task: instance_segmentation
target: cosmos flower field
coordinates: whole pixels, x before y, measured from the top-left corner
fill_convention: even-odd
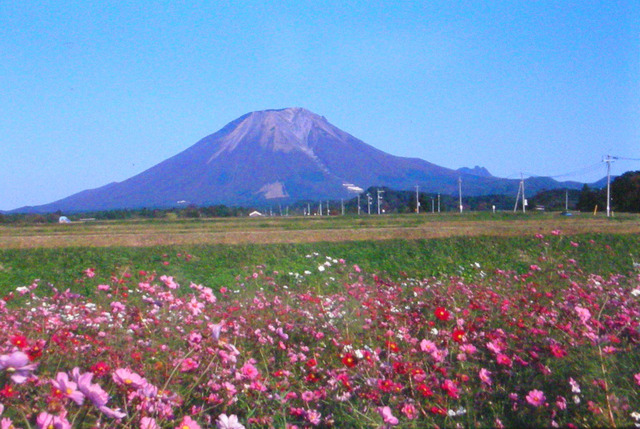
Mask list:
[[[412,278],[365,271],[344,255],[307,254],[307,268],[298,272],[276,272],[264,265],[236,277],[234,284],[213,288],[171,277],[169,265],[164,273],[143,270],[101,273],[87,266],[72,285],[39,283],[16,287],[0,301],[0,428],[108,428],[399,427],[628,427],[640,423],[640,271],[636,264],[628,272],[600,275],[583,270],[580,259],[556,246],[561,241],[595,256],[607,253],[609,247],[594,240],[575,240],[556,231],[536,235],[537,261],[521,273],[506,267],[487,271],[479,262],[468,265],[464,275]]]

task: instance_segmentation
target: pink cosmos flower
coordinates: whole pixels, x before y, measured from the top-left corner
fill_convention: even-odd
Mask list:
[[[496,360],[498,364],[510,367],[512,366],[512,362],[511,358],[504,354],[500,353],[499,353],[496,358]]]
[[[161,280],[168,288],[172,289],[176,289],[180,286],[179,285],[178,283],[174,281],[173,277],[164,275],[159,278],[160,282]]]
[[[581,393],[581,390],[580,386],[577,381],[570,377],[569,379],[569,383],[571,386],[572,392],[575,393]],[[636,380],[640,386],[640,380],[639,382],[637,378]]]
[[[56,379],[51,381],[52,386],[57,389],[66,397],[74,401],[77,405],[82,405],[84,401],[84,395],[77,388],[77,384],[70,380],[67,374],[63,372],[59,372],[56,377]]]
[[[181,422],[175,429],[201,429],[201,426],[195,421],[188,416],[184,416]]]
[[[133,389],[137,389],[147,384],[147,380],[136,373],[128,369],[124,368],[119,368],[112,373],[112,378],[115,383],[121,386],[129,387]]]
[[[591,314],[588,309],[586,309],[580,306],[575,306],[575,310],[582,323],[585,323],[591,318]]]
[[[561,410],[565,410],[567,405],[566,399],[564,397],[560,396],[558,396],[556,402],[556,406]]]
[[[316,426],[320,424],[321,422],[321,416],[322,416],[320,412],[314,409],[310,410],[306,413],[306,418],[312,425]]]
[[[431,341],[424,339],[420,342],[420,347],[422,351],[428,353],[432,353],[437,350],[438,350],[436,345]]]
[[[399,423],[399,419],[394,416],[393,415],[391,410],[389,406],[386,406],[382,407],[378,407],[377,409],[379,413],[383,419],[384,422],[392,426],[398,425]]]
[[[140,429],[160,429],[155,419],[148,417],[142,417],[140,423]]]
[[[72,371],[72,377],[77,384],[78,390],[93,403],[93,405],[105,415],[111,418],[120,419],[126,416],[126,414],[108,407],[106,405],[109,399],[109,395],[97,384],[91,382],[94,373],[88,372],[81,374],[79,368],[75,367]]]
[[[245,429],[245,426],[239,423],[237,416],[232,414],[233,415],[228,416],[225,414],[221,414],[216,421],[216,425],[218,429]]]
[[[494,340],[492,341],[487,343],[486,345],[489,350],[496,354],[497,354],[501,353],[502,349],[501,345],[496,341]]]
[[[450,397],[458,399],[459,395],[459,390],[455,383],[451,380],[447,379],[442,383],[441,387]]]
[[[20,351],[16,351],[10,355],[4,355],[0,356],[0,370],[5,370],[11,374],[11,379],[17,384],[23,384],[35,369],[37,365],[35,364],[31,364],[28,356],[24,353]]]
[[[41,412],[37,417],[36,424],[39,429],[71,429],[72,427],[68,420],[62,416],[56,416],[45,412]]]
[[[221,323],[215,324],[209,324],[208,326],[211,330],[213,339],[218,342],[220,335],[221,331],[224,324],[224,321],[219,322]]]
[[[410,420],[416,419],[418,415],[418,411],[417,409],[414,405],[409,403],[405,403],[402,407],[401,410],[404,415]]]
[[[472,355],[477,352],[477,348],[474,345],[470,344],[464,344],[460,346],[460,350],[465,353],[469,355]]]
[[[535,389],[530,391],[526,397],[527,402],[533,406],[538,407],[544,404],[546,398],[543,392]]]
[[[485,368],[482,368],[479,372],[479,377],[483,383],[487,384],[488,386],[492,386],[492,381],[490,377],[491,377],[492,373]]]
[[[249,379],[249,380],[253,380],[259,376],[259,372],[255,366],[248,362],[243,365],[243,366],[240,371],[243,377]]]
[[[636,383],[636,384],[640,385],[640,373],[638,373],[634,375],[634,379]]]
[[[186,304],[186,307],[189,312],[194,316],[196,316],[202,313],[202,309],[204,308],[204,304],[199,302],[195,297],[192,297],[191,301]]]

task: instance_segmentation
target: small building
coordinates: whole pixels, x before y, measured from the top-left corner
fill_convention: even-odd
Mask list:
[[[262,217],[264,216],[261,212],[257,211],[251,211],[253,212],[249,213],[249,217]]]
[[[68,224],[72,222],[65,216],[60,216],[59,221],[60,224]]]

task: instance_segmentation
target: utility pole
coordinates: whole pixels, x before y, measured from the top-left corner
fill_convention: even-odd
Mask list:
[[[344,201],[345,200],[341,199],[341,213],[343,217],[345,213]]]
[[[607,163],[607,202],[606,209],[607,217],[610,217],[610,203],[611,199],[610,194],[610,170],[611,162],[618,158],[616,157],[612,157],[608,154],[606,158],[602,161]]]
[[[371,208],[372,198],[369,192],[365,195],[367,196],[368,214],[369,215],[371,215]]]
[[[326,213],[328,217],[330,214],[329,202],[327,199],[326,206]]]
[[[568,212],[568,188],[565,192],[565,212]]]
[[[435,212],[434,207],[434,199],[435,198],[431,197],[431,210],[432,208],[431,212],[433,213]]]
[[[323,214],[322,205],[322,201],[320,201],[319,204],[319,216],[322,216]]]
[[[419,193],[419,186],[417,185],[415,186],[416,190],[416,209],[415,209],[417,214],[419,214],[420,210]]]
[[[524,214],[526,212],[526,208],[527,202],[525,196],[524,183],[524,179],[522,173],[521,174],[521,180],[519,186],[515,204],[514,209],[514,214],[517,210],[517,208],[518,202],[520,198],[520,194],[522,193],[522,209]]]
[[[526,213],[526,207],[528,204],[527,200],[525,196],[525,191],[524,178],[522,172],[521,175],[521,184],[522,190],[523,208],[523,213]]]
[[[459,208],[461,214],[463,211],[462,199],[461,186],[462,180],[460,176],[458,180],[459,190]]]
[[[437,196],[437,203],[438,213],[442,212],[441,211],[440,197],[440,193],[438,193]]]
[[[310,203],[308,203],[307,208],[307,215],[310,216],[311,214]]]
[[[382,199],[381,194],[385,192],[379,189],[377,191],[377,205],[378,215],[382,214],[381,213],[381,201]]]
[[[359,217],[361,213],[360,200],[360,194],[357,194],[357,213]]]

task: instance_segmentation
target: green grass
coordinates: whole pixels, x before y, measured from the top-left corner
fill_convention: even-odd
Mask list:
[[[136,248],[130,247],[31,249],[0,249],[0,293],[6,293],[18,286],[27,285],[37,279],[60,288],[78,288],[76,282],[86,268],[93,267],[99,279],[107,282],[112,275],[120,276],[127,272],[135,275],[139,270],[154,271],[159,275],[171,275],[184,284],[193,281],[210,287],[233,286],[236,282],[236,277],[249,275],[261,264],[267,272],[278,271],[283,279],[289,279],[289,272],[311,271],[310,282],[323,259],[311,259],[306,256],[316,251],[321,257],[344,258],[349,265],[357,264],[368,272],[381,273],[393,279],[404,277],[422,278],[431,276],[454,275],[470,278],[482,271],[490,272],[496,269],[508,269],[523,273],[544,254],[560,261],[570,258],[576,259],[583,270],[598,274],[631,272],[633,265],[633,255],[640,262],[640,241],[635,234],[590,234],[568,237],[546,237],[551,246],[541,246],[541,240],[530,237],[458,237],[423,240],[403,240],[291,244],[157,246]],[[579,243],[579,247],[572,247],[571,241]],[[193,255],[186,261],[185,254]]]

